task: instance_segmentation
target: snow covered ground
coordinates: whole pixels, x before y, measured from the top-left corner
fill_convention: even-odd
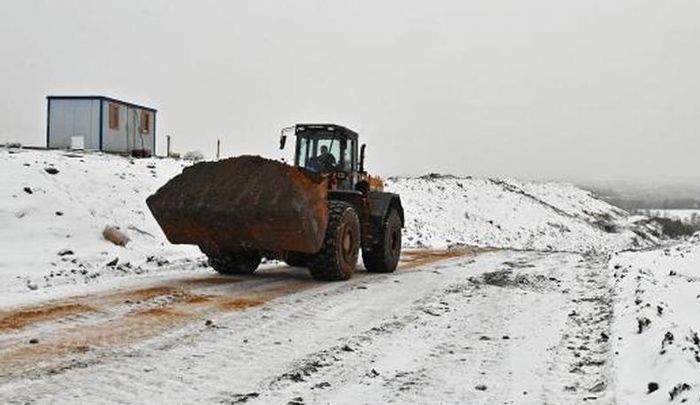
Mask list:
[[[172,177],[180,173],[186,162],[170,159],[132,159],[100,153],[79,154],[62,151],[37,151],[22,149],[0,149],[0,242],[4,252],[0,257],[0,293],[7,294],[34,290],[41,296],[48,287],[90,283],[107,278],[128,276],[187,267],[204,260],[196,247],[170,245],[145,205],[145,198]],[[642,226],[634,226],[641,237],[631,230],[634,217],[595,198],[587,192],[566,184],[544,184],[484,179],[426,178],[400,178],[389,182],[388,189],[401,194],[408,219],[404,240],[407,248],[439,248],[460,244],[488,247],[579,252],[608,250],[634,246],[647,246],[655,240]],[[103,228],[116,225],[132,239],[126,247],[115,246],[102,237]]]
[[[145,203],[145,198],[165,182],[181,171],[185,163],[169,159],[131,159],[105,154],[80,154],[61,151],[41,151],[0,149],[0,244],[2,251],[0,258],[0,294],[23,292],[30,288],[41,294],[46,287],[67,284],[86,283],[104,276],[138,274],[159,268],[158,264],[177,263],[192,259],[198,250],[189,246],[174,246],[169,244],[153,219]],[[120,227],[132,240],[125,248],[113,245],[102,237],[103,228],[110,225]]]
[[[632,216],[569,184],[433,176],[389,179],[388,189],[401,194],[406,212],[405,251],[398,272],[379,276],[361,271],[347,283],[316,283],[303,270],[269,262],[251,277],[221,277],[210,270],[196,247],[169,245],[149,213],[144,199],[188,163],[169,159],[131,159],[103,154],[0,149],[0,403],[343,403],[622,404],[700,402],[700,347],[697,340],[700,287],[700,236],[677,244],[660,240],[642,216]],[[132,239],[126,247],[115,246],[101,236],[106,225],[116,225]]]
[[[608,268],[613,275],[615,292],[613,339],[617,372],[616,395],[620,404],[664,404],[674,402],[700,403],[700,233],[689,241],[670,247],[643,252],[625,252],[614,256]]]
[[[610,309],[602,295],[607,282],[604,261],[578,254],[501,251],[481,253],[472,251],[446,261],[415,267],[405,264],[395,274],[377,275],[362,273],[346,283],[314,283],[300,269],[270,268],[253,277],[218,277],[192,273],[175,277],[154,277],[130,288],[60,300],[40,310],[20,328],[11,328],[0,338],[0,400],[9,404],[38,403],[255,403],[335,404],[430,403],[461,404],[523,403],[528,404],[610,403],[608,342],[597,337],[609,331]],[[51,317],[52,307],[72,311],[69,316]]]

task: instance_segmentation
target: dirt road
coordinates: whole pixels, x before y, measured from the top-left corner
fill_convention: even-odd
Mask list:
[[[388,275],[359,274],[347,283],[319,283],[311,281],[304,269],[268,268],[251,277],[224,277],[197,273],[169,278],[135,288],[108,291],[0,311],[0,403],[90,402],[239,403],[540,403],[611,402],[608,393],[609,288],[603,259],[572,254],[468,250],[408,252],[399,271]]]

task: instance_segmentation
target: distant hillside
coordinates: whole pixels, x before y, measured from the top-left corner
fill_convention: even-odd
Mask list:
[[[688,184],[650,184],[646,185],[634,184],[621,183],[617,184],[582,184],[581,187],[592,191],[602,199],[610,203],[627,210],[644,209],[700,209],[700,186]]]

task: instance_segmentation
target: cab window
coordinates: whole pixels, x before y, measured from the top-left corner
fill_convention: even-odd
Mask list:
[[[334,133],[317,133],[307,136],[299,134],[297,155],[295,158],[295,163],[300,166],[314,172],[329,172],[339,170],[348,170],[352,164],[352,151],[347,148],[346,141],[341,139]]]

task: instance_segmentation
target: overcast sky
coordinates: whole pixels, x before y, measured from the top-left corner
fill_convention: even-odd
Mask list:
[[[700,181],[700,1],[617,0],[359,1],[185,1],[3,0],[0,4],[0,140],[42,145],[45,137],[46,95],[102,94],[158,108],[159,150],[163,150],[164,135],[171,134],[177,151],[197,149],[213,156],[217,137],[222,139],[224,155],[251,153],[277,157],[279,128],[298,122],[320,121],[342,123],[358,131],[368,146],[368,168],[381,175],[418,174],[435,171],[466,175],[593,181],[611,180]]]

